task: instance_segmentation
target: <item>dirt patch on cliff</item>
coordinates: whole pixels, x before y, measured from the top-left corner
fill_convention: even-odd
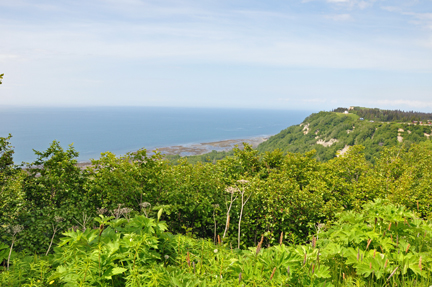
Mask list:
[[[339,142],[338,141],[337,139],[331,139],[328,141],[327,142],[321,139],[322,140],[319,140],[315,143],[323,146],[326,147],[328,147],[334,144],[335,143]]]
[[[343,149],[337,151],[336,156],[339,157],[344,155],[350,148],[350,146],[346,145],[345,146]]]
[[[303,124],[301,124],[301,126],[304,125],[303,130],[304,135],[308,134],[310,129],[309,128],[310,123],[309,125],[309,123],[305,125]]]

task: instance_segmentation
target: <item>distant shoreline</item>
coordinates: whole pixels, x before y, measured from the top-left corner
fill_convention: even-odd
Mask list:
[[[243,142],[250,144],[252,147],[256,148],[259,144],[268,140],[269,136],[258,136],[254,137],[241,139],[236,139],[222,140],[213,142],[209,142],[194,144],[190,144],[174,146],[163,147],[154,149],[160,152],[165,155],[176,155],[185,156],[200,155],[208,153],[214,150],[219,151],[228,151],[232,149],[237,145],[242,146]]]
[[[276,134],[292,125],[301,123],[311,111],[283,110],[272,110],[181,108],[120,107],[106,108],[67,108],[63,109],[29,108],[17,108],[1,110],[0,115],[0,136],[7,136],[10,132],[13,136],[11,142],[14,147],[14,161],[18,163],[25,162],[32,163],[38,158],[32,150],[45,151],[54,140],[58,141],[65,150],[72,142],[74,148],[80,155],[75,159],[79,162],[87,162],[91,160],[100,158],[102,152],[109,151],[117,155],[121,155],[138,150],[144,147],[149,151],[157,148],[161,149],[171,146],[187,146],[196,144],[235,139],[245,139]]]
[[[241,147],[243,143],[248,143],[255,149],[259,144],[268,140],[271,135],[266,135],[264,136],[256,136],[248,138],[238,139],[232,139],[192,144],[188,144],[169,146],[146,149],[149,151],[148,154],[154,154],[153,151],[157,151],[164,155],[175,155],[186,156],[201,155],[212,152],[213,150],[220,151],[231,151],[237,144]],[[91,161],[83,161],[76,164],[80,167],[85,167],[91,165]]]

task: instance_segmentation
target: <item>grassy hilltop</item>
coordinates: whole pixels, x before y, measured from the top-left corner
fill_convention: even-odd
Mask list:
[[[385,111],[377,109],[357,108],[351,110],[346,114],[347,109],[339,108],[332,112],[321,112],[308,116],[301,125],[291,126],[272,137],[257,147],[260,152],[271,151],[278,148],[284,152],[294,152],[303,153],[315,149],[317,160],[326,161],[346,151],[347,147],[355,145],[363,145],[365,149],[365,155],[367,159],[373,161],[384,147],[400,146],[404,145],[408,148],[411,144],[430,140],[432,132],[432,126],[427,122],[432,118],[432,114],[426,114],[396,111]],[[418,121],[414,125],[413,121]]]

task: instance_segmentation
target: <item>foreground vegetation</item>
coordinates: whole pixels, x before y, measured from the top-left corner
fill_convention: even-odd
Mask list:
[[[16,255],[11,270],[0,273],[2,286],[139,286],[429,286],[432,280],[431,266],[432,256],[429,246],[432,242],[432,232],[430,223],[418,218],[415,214],[382,201],[365,204],[362,213],[344,212],[337,216],[338,220],[328,229],[321,225],[308,245],[285,244],[282,233],[279,243],[267,248],[262,247],[263,239],[254,247],[242,250],[230,248],[222,242],[215,244],[209,240],[199,239],[164,232],[168,226],[159,220],[163,211],[158,212],[157,220],[150,219],[143,215],[116,219],[112,216],[96,218],[97,228],[64,232],[54,254],[47,256],[34,256]]]
[[[303,153],[285,153],[279,149],[262,153],[246,145],[243,150],[235,149],[232,155],[216,162],[191,164],[181,159],[178,165],[167,164],[158,153],[149,157],[144,149],[121,157],[106,152],[88,168],[82,169],[76,165],[77,153],[71,145],[66,151],[56,141],[44,152],[37,152],[37,161],[18,167],[13,163],[13,150],[9,138],[0,138],[0,271],[0,286],[273,286],[428,286],[432,284],[430,247],[432,237],[430,203],[432,199],[432,143],[427,141],[407,146],[384,147],[373,163],[367,160],[362,146],[354,145],[342,156],[326,161],[317,161],[315,151]]]

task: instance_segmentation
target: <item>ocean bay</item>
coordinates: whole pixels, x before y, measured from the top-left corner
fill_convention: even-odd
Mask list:
[[[247,109],[197,108],[143,107],[76,107],[72,108],[0,107],[0,136],[7,136],[10,132],[13,137],[11,142],[15,150],[14,159],[16,163],[23,161],[30,162],[36,159],[33,150],[45,151],[53,140],[58,140],[64,149],[71,143],[80,154],[78,160],[83,161],[99,157],[101,152],[109,151],[119,155],[142,148],[152,149],[173,146],[181,146],[236,139],[244,139],[269,136],[275,134],[291,125],[298,124],[312,111],[269,110]]]

